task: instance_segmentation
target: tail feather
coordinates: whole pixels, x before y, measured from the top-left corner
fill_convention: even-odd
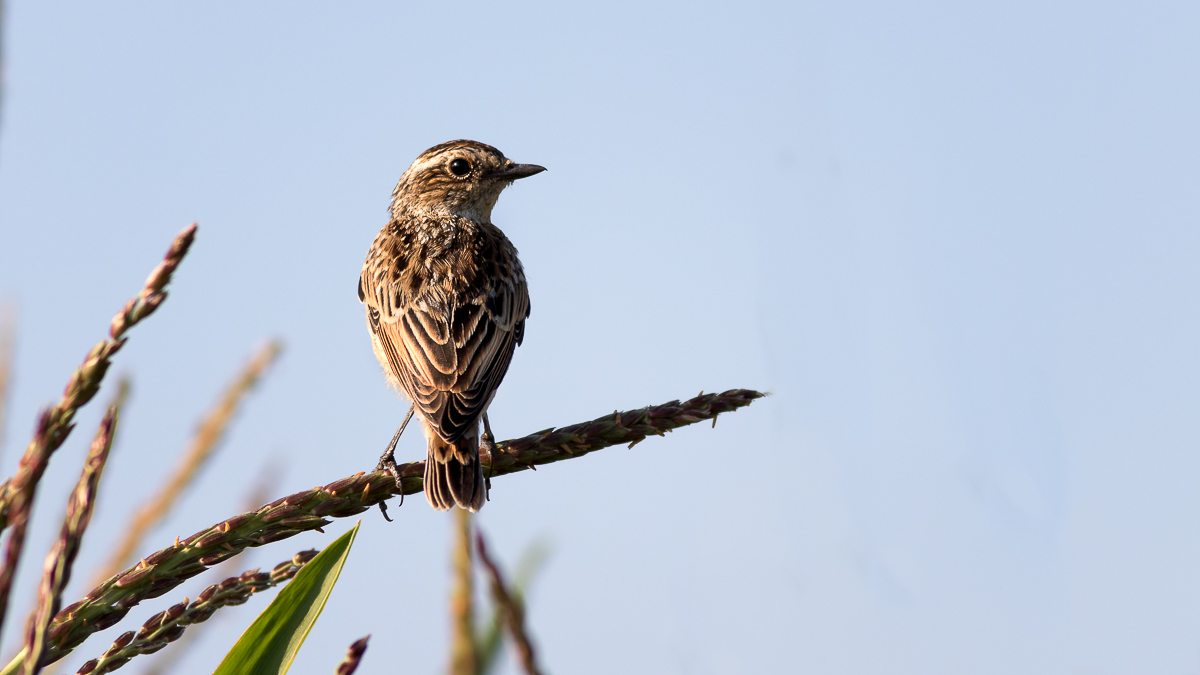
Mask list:
[[[435,510],[447,510],[456,505],[475,513],[482,507],[486,497],[483,472],[478,456],[478,442],[475,434],[469,434],[463,438],[449,443],[435,436],[429,440],[428,453],[424,473],[424,491],[428,502]]]

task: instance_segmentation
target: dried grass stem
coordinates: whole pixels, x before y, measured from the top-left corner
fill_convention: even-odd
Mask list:
[[[349,647],[343,660],[338,666],[335,671],[335,675],[353,675],[361,661],[361,659],[366,650],[370,635],[368,635],[356,641]]]
[[[535,651],[525,625],[524,605],[511,594],[500,570],[490,557],[482,533],[476,533],[476,545],[480,560],[488,572],[493,600],[502,612],[522,665],[527,675],[541,675],[541,671],[537,668]]]
[[[187,599],[149,618],[137,632],[129,631],[119,636],[101,657],[86,662],[78,671],[78,675],[97,675],[118,669],[137,655],[155,653],[184,635],[186,627],[206,621],[221,607],[244,604],[252,595],[273,588],[290,580],[319,553],[314,550],[299,552],[290,560],[279,564],[268,573],[253,569],[208,587],[190,605]]]
[[[161,596],[184,581],[246,549],[285,539],[308,530],[319,529],[331,522],[327,519],[354,516],[400,493],[395,481],[386,471],[359,474],[281,498],[254,511],[223,521],[144,558],[139,564],[112,577],[89,592],[84,599],[61,610],[49,627],[47,663],[70,653],[93,633],[118,623],[132,607],[146,599]],[[704,394],[682,403],[678,401],[605,416],[592,421],[557,429],[550,429],[498,444],[495,455],[483,458],[485,467],[491,459],[492,477],[522,471],[534,465],[575,458],[592,451],[622,443],[633,445],[649,435],[662,435],[668,431],[747,406],[763,393],[741,389],[717,394]],[[400,465],[404,495],[420,492],[423,461]],[[561,449],[570,443],[570,453]]]
[[[189,446],[172,474],[160,488],[157,494],[141,507],[105,566],[96,574],[93,583],[97,584],[116,573],[130,562],[146,534],[167,516],[177,501],[218,446],[231,420],[236,413],[244,397],[259,381],[281,351],[281,343],[273,340],[258,350],[226,390],[218,403],[201,422]]]
[[[62,592],[69,580],[74,562],[94,508],[98,486],[111,448],[120,409],[114,404],[108,410],[92,443],[80,478],[69,500],[65,518],[58,538],[46,560],[44,575],[39,590],[39,604],[27,624],[24,670],[26,675],[37,675],[44,664],[40,662],[45,651],[46,637],[50,622],[60,609]]]
[[[163,260],[151,273],[139,294],[129,300],[110,324],[109,337],[92,348],[81,365],[72,376],[59,402],[42,413],[37,424],[34,437],[28,446],[13,477],[8,481],[0,498],[0,529],[11,528],[0,573],[0,630],[3,626],[14,574],[21,556],[30,514],[37,487],[52,455],[62,444],[72,430],[75,412],[95,396],[115,354],[125,344],[127,331],[156,310],[167,297],[165,288],[194,240],[196,228],[195,223],[178,234]]]

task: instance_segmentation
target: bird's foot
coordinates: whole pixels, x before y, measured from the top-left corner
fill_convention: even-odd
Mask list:
[[[398,489],[402,487],[402,478],[397,464],[394,459],[394,455],[390,452],[382,456],[374,470],[387,472],[395,481]]]
[[[404,497],[402,486],[402,478],[397,464],[394,458],[394,451],[400,435],[403,430],[403,424],[400,430],[398,430],[385,451],[381,456],[374,471],[386,471],[395,481],[400,497],[399,505],[402,506]],[[388,515],[386,502],[382,500],[379,504],[381,513],[387,522],[392,522],[392,520]],[[405,421],[407,424],[407,417]]]
[[[490,481],[491,468],[494,461],[494,455],[496,448],[493,435],[488,427],[480,438],[479,455],[482,457],[486,451],[488,459],[488,466],[485,475],[485,500],[490,501],[490,490],[491,486]]]
[[[402,478],[400,474],[399,469],[391,453],[387,453],[380,460],[375,469],[377,471],[384,470],[395,480],[400,497],[399,507],[403,505],[404,497],[402,489]],[[382,515],[388,523],[393,521],[388,515],[386,501],[380,501],[379,506]]]

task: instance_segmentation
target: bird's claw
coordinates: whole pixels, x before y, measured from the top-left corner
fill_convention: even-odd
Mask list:
[[[379,507],[382,515],[387,522],[393,522],[391,518],[388,515],[386,502],[379,502]]]
[[[394,479],[398,489],[402,488],[402,478],[397,464],[392,456],[389,455],[381,458],[374,471],[385,471]]]
[[[415,408],[415,403],[409,409],[400,426],[395,433],[384,453],[380,456],[375,471],[383,470],[390,474],[396,483],[397,491],[400,495],[399,505],[403,506],[404,495],[402,487],[402,478],[394,458],[394,453],[397,443],[414,412]],[[386,502],[380,502],[379,504],[382,515],[388,522],[392,522],[387,513]]]

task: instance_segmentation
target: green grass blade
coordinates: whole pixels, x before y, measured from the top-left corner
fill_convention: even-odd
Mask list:
[[[333,542],[303,568],[251,625],[232,648],[213,675],[282,675],[287,672],[297,652],[318,618],[341,571],[361,522]]]

